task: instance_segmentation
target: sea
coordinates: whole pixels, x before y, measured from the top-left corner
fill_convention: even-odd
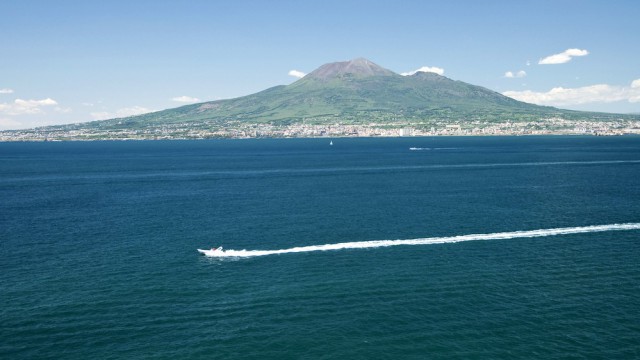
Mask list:
[[[449,137],[53,142],[0,143],[0,358],[7,359],[640,359],[640,137],[533,136],[529,137]],[[196,250],[223,246],[223,256],[208,257]]]

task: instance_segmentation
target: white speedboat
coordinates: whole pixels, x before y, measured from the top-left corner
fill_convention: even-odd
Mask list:
[[[223,250],[222,246],[221,246],[217,248],[207,249],[197,249],[198,252],[206,256],[212,257],[221,256],[224,254],[224,250]]]

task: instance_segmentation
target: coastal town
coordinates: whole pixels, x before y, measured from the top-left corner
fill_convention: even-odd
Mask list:
[[[225,138],[301,138],[336,137],[394,137],[417,136],[508,136],[531,135],[582,135],[609,136],[633,134],[640,134],[640,121],[621,119],[608,121],[570,120],[559,118],[549,118],[536,121],[509,121],[488,123],[480,121],[431,121],[423,123],[391,122],[386,123],[374,122],[369,123],[347,124],[336,123],[331,124],[296,123],[284,125],[265,123],[227,122],[223,125],[202,123],[195,126],[191,123],[182,123],[166,124],[139,129],[125,128],[76,127],[72,125],[21,130],[0,131],[0,141],[65,141],[118,140],[204,139]]]

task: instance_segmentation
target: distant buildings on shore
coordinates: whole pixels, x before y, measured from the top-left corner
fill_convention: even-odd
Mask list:
[[[609,135],[640,134],[640,121],[623,120],[607,121],[568,120],[560,118],[552,118],[536,121],[516,122],[508,121],[497,123],[484,123],[479,121],[465,122],[432,122],[421,124],[410,124],[398,122],[359,124],[313,124],[297,123],[286,125],[262,124],[244,124],[240,123],[227,126],[194,127],[193,124],[169,124],[141,129],[111,129],[54,127],[7,131],[0,132],[0,141],[115,140],[191,139],[226,138],[295,138],[318,137],[393,137],[416,136],[479,136],[502,135]]]

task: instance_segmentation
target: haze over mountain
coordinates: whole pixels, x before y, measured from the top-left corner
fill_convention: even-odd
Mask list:
[[[282,127],[296,124],[319,125],[331,125],[378,124],[382,126],[404,126],[428,128],[448,123],[462,125],[466,123],[485,124],[514,121],[538,121],[551,118],[582,119],[590,121],[609,120],[622,115],[587,113],[540,106],[518,101],[491,90],[429,72],[420,72],[406,76],[400,75],[363,58],[325,64],[292,84],[273,87],[251,95],[237,98],[199,103],[137,116],[70,125],[55,126],[44,128],[53,131],[126,131],[133,130],[146,133],[165,134],[169,131],[184,133],[196,129],[214,134],[244,129],[263,124]],[[637,120],[637,116],[628,115],[627,118]]]

